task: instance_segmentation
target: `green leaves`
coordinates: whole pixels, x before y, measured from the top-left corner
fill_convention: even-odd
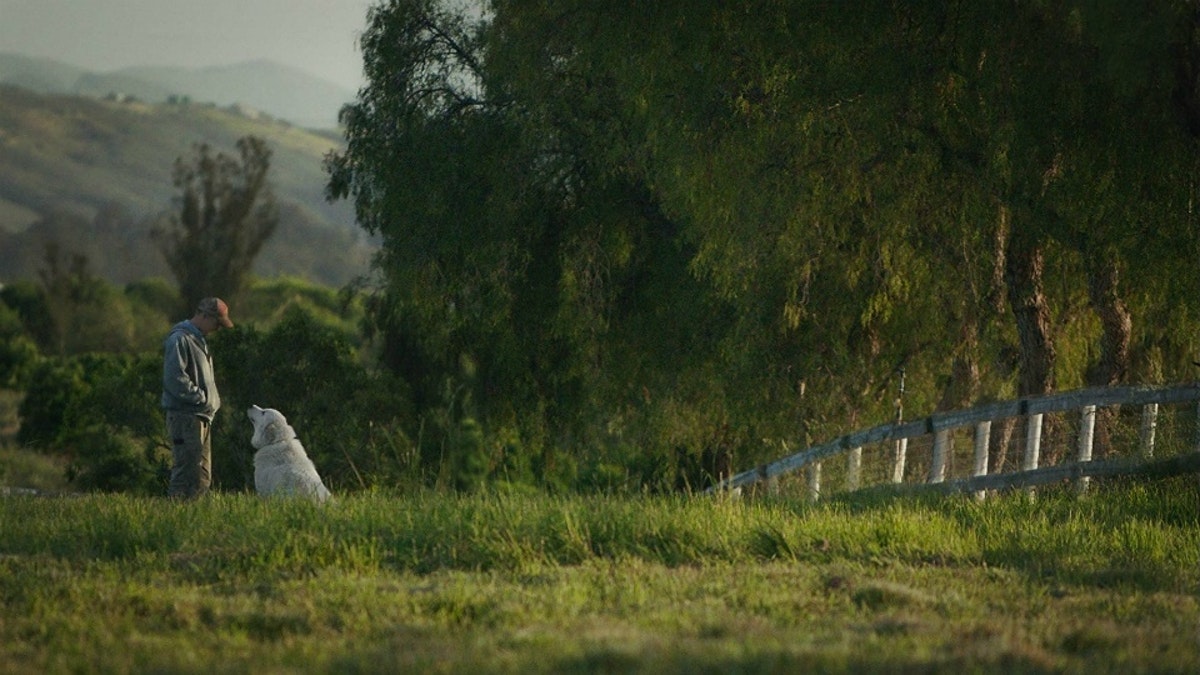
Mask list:
[[[633,444],[672,468],[676,451],[700,457],[727,423],[745,461],[818,429],[888,416],[885,387],[899,362],[911,373],[910,405],[929,410],[942,401],[994,396],[1013,386],[1012,353],[1018,353],[1031,382],[1079,381],[1090,346],[1102,340],[1085,304],[1088,260],[1114,250],[1144,290],[1169,284],[1196,245],[1183,197],[1195,182],[1194,152],[1171,117],[1175,59],[1187,54],[1187,18],[1170,2],[1143,6],[977,3],[752,3],[731,7],[690,3],[498,2],[478,16],[432,0],[407,0],[373,10],[363,43],[370,84],[347,115],[348,150],[331,161],[331,193],[354,198],[364,227],[384,238],[379,329],[412,349],[395,359],[432,402],[464,353],[480,365],[470,386],[482,429],[518,422],[526,436],[586,457]],[[1037,340],[1018,342],[1014,318],[1027,298],[1040,302]],[[1025,259],[1041,261],[1049,274],[1024,279]],[[1144,217],[1163,228],[1147,234]]]

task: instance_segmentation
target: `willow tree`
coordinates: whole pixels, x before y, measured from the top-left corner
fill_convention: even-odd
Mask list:
[[[547,344],[546,327],[553,288],[537,287],[536,279],[557,280],[553,247],[555,207],[541,196],[537,158],[524,146],[511,102],[488,83],[482,52],[482,26],[464,14],[428,0],[412,0],[371,8],[361,41],[367,83],[356,102],[341,113],[347,136],[346,151],[329,156],[330,196],[353,199],[359,224],[383,240],[377,263],[384,284],[370,305],[374,326],[384,337],[384,363],[411,383],[419,416],[412,431],[426,441],[422,449],[425,466],[435,470],[448,449],[452,453],[461,429],[473,429],[482,417],[493,431],[517,418],[513,410],[527,410],[544,380],[531,373],[553,367],[554,346]],[[530,431],[517,428],[531,446]]]
[[[598,428],[645,446],[703,452],[731,444],[754,445],[767,435],[792,438],[800,425],[849,407],[868,416],[887,408],[896,366],[958,339],[954,322],[921,320],[965,284],[928,262],[929,221],[953,232],[960,197],[949,199],[934,186],[945,171],[938,146],[904,117],[915,74],[930,50],[883,2],[846,11],[814,6],[762,6],[762,13],[670,3],[632,8],[593,3],[496,3],[487,23],[475,23],[435,2],[412,0],[373,10],[363,42],[369,85],[347,113],[348,151],[331,159],[331,192],[354,197],[361,223],[385,239],[380,262],[389,284],[379,305],[396,367],[426,381],[427,398],[466,390],[546,418],[560,439],[596,438]],[[462,389],[451,376],[464,355],[475,365],[473,387]],[[932,31],[940,15],[917,17]]]
[[[883,2],[832,6],[809,3],[745,3],[734,7],[675,2],[618,6],[584,1],[552,4],[497,3],[495,20],[505,48],[501,62],[542,118],[589,129],[588,159],[641,185],[673,228],[672,243],[686,259],[681,268],[703,292],[687,306],[700,315],[720,307],[721,324],[709,348],[676,372],[675,381],[694,379],[697,389],[723,390],[731,412],[696,402],[695,418],[733,417],[737,426],[771,428],[769,435],[794,439],[801,425],[845,424],[848,410],[866,420],[890,413],[892,392],[899,366],[926,368],[926,390],[935,389],[943,354],[959,341],[960,316],[978,321],[993,278],[989,232],[963,227],[964,213],[987,201],[960,170],[960,161],[930,129],[936,101],[932,92],[946,54],[937,37],[947,18],[939,5],[913,9]]]
[[[482,22],[438,3],[414,0],[372,9],[362,41],[368,85],[344,113],[348,142],[346,151],[329,159],[331,195],[354,198],[360,224],[384,239],[379,264],[386,285],[374,303],[376,324],[387,342],[385,361],[414,385],[427,439],[440,437],[453,447],[457,431],[479,423],[510,452],[521,452],[548,477],[556,466],[577,463],[606,442],[635,443],[622,420],[671,401],[670,387],[692,354],[711,353],[709,333],[720,330],[719,316],[702,313],[706,296],[686,270],[687,257],[673,238],[678,226],[663,215],[644,183],[616,168],[623,123],[607,105],[604,84],[586,64],[559,58],[561,42],[540,44],[493,21]],[[429,447],[426,462],[437,462],[442,448]],[[561,86],[542,89],[545,74]],[[559,451],[576,456],[559,462]]]
[[[488,424],[537,418],[546,444],[638,445],[691,453],[730,444],[752,453],[764,437],[796,442],[890,416],[896,374],[906,367],[917,408],[966,405],[981,396],[1046,392],[1064,367],[1056,349],[1066,333],[1069,349],[1086,352],[1094,335],[1078,308],[1088,297],[1104,318],[1100,351],[1118,343],[1123,318],[1119,278],[1087,270],[1141,270],[1161,281],[1122,247],[1134,227],[1120,212],[1172,210],[1171,202],[1138,195],[1184,164],[1143,176],[1132,148],[1105,142],[1127,109],[1143,130],[1155,129],[1163,106],[1139,104],[1137,76],[1091,75],[1086,57],[1100,51],[1108,68],[1164,32],[1144,29],[1122,49],[1091,37],[1095,22],[1125,15],[1096,6],[877,1],[847,4],[752,2],[712,6],[686,2],[491,2],[488,14],[468,14],[432,0],[405,0],[374,9],[362,41],[369,84],[346,114],[348,150],[331,158],[331,192],[354,198],[361,223],[385,240],[380,265],[388,284],[377,305],[393,364],[425,383],[426,398],[447,410],[473,408]],[[1171,25],[1169,7],[1162,4],[1152,26]],[[1172,149],[1172,131],[1161,129],[1154,146]],[[1116,264],[1084,267],[1102,251]],[[1113,24],[1094,33],[1107,39],[1120,34]]]
[[[219,296],[234,302],[243,291],[254,260],[277,226],[278,210],[268,178],[271,152],[263,138],[248,136],[237,140],[237,156],[215,151],[208,143],[195,144],[191,158],[180,157],[175,161],[173,181],[180,194],[176,199],[176,210],[165,215],[151,233],[178,283],[184,311],[189,313],[204,296]]]

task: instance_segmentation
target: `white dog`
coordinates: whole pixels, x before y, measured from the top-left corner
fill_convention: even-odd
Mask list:
[[[258,493],[265,496],[286,496],[291,495],[309,497],[320,503],[329,499],[331,495],[323,483],[313,463],[307,455],[293,428],[289,425],[283,414],[273,409],[264,409],[254,405],[246,411],[254,429],[251,444],[257,450],[254,457],[255,475],[255,486]]]

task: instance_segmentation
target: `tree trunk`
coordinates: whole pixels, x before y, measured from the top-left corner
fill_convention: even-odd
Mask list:
[[[1106,387],[1118,385],[1126,381],[1130,367],[1131,315],[1119,292],[1119,271],[1115,257],[1111,255],[1100,255],[1088,271],[1088,288],[1090,305],[1100,319],[1102,330],[1099,359],[1089,366],[1086,377],[1088,385]],[[1097,414],[1094,442],[1098,455],[1103,457],[1111,454],[1111,432],[1119,410],[1115,407],[1103,407]]]
[[[1099,360],[1090,367],[1087,377],[1090,386],[1113,386],[1126,381],[1130,365],[1131,315],[1119,292],[1119,271],[1114,257],[1107,255],[1101,257],[1088,271],[1088,288],[1090,304],[1101,321],[1102,331]]]
[[[1040,244],[1027,235],[1021,235],[1022,228],[1019,224],[1011,229],[1006,257],[1005,279],[1010,307],[1015,320],[1019,341],[1020,357],[1018,391],[1019,396],[1034,396],[1049,393],[1053,388],[1053,367],[1056,355],[1050,329],[1050,313],[1043,286],[1044,258]]]
[[[1003,473],[1008,470],[1007,463],[1008,455],[1018,418],[1014,417],[1007,417],[992,425],[990,441],[990,447],[997,449],[990,457],[991,466],[988,473]]]
[[[1044,255],[1040,244],[1032,235],[1022,232],[1028,229],[1028,223],[1014,223],[1011,228],[1006,259],[1005,278],[1009,302],[1015,321],[1019,343],[1018,395],[1023,397],[1044,395],[1052,391],[1054,386],[1053,371],[1056,353],[1051,332],[1050,312],[1043,285]],[[1045,445],[1050,451],[1044,458],[1048,464],[1056,463],[1059,444],[1051,441]],[[1051,417],[1043,427],[1043,436],[1054,436],[1056,430]]]
[[[979,340],[977,323],[973,320],[963,320],[960,330],[959,347],[955,350],[950,378],[943,390],[942,395],[937,407],[938,410],[953,410],[970,406],[978,397],[981,379],[978,362],[978,344]]]

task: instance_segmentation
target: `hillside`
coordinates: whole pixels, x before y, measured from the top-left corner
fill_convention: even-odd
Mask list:
[[[105,72],[94,72],[52,60],[0,52],[0,83],[23,87],[39,93],[81,95],[102,98],[112,95],[154,103],[177,99],[216,104],[222,106],[237,105],[263,111],[271,116],[305,128],[330,129],[336,126],[338,109],[354,99],[355,92],[294,68],[266,60],[257,60],[225,66],[192,69],[176,67],[134,67]]]
[[[172,168],[178,156],[191,157],[195,143],[206,142],[219,151],[233,152],[237,138],[250,134],[265,138],[273,152],[270,178],[282,211],[279,228],[260,256],[255,272],[262,275],[289,274],[336,286],[364,273],[373,248],[355,224],[349,203],[329,204],[324,197],[323,157],[342,143],[334,133],[315,133],[237,106],[191,103],[153,103],[40,93],[22,87],[0,86],[0,280],[32,277],[41,266],[46,241],[57,240],[66,252],[88,255],[93,273],[118,283],[150,275],[168,276],[160,256],[146,238],[150,219],[173,206]]]

